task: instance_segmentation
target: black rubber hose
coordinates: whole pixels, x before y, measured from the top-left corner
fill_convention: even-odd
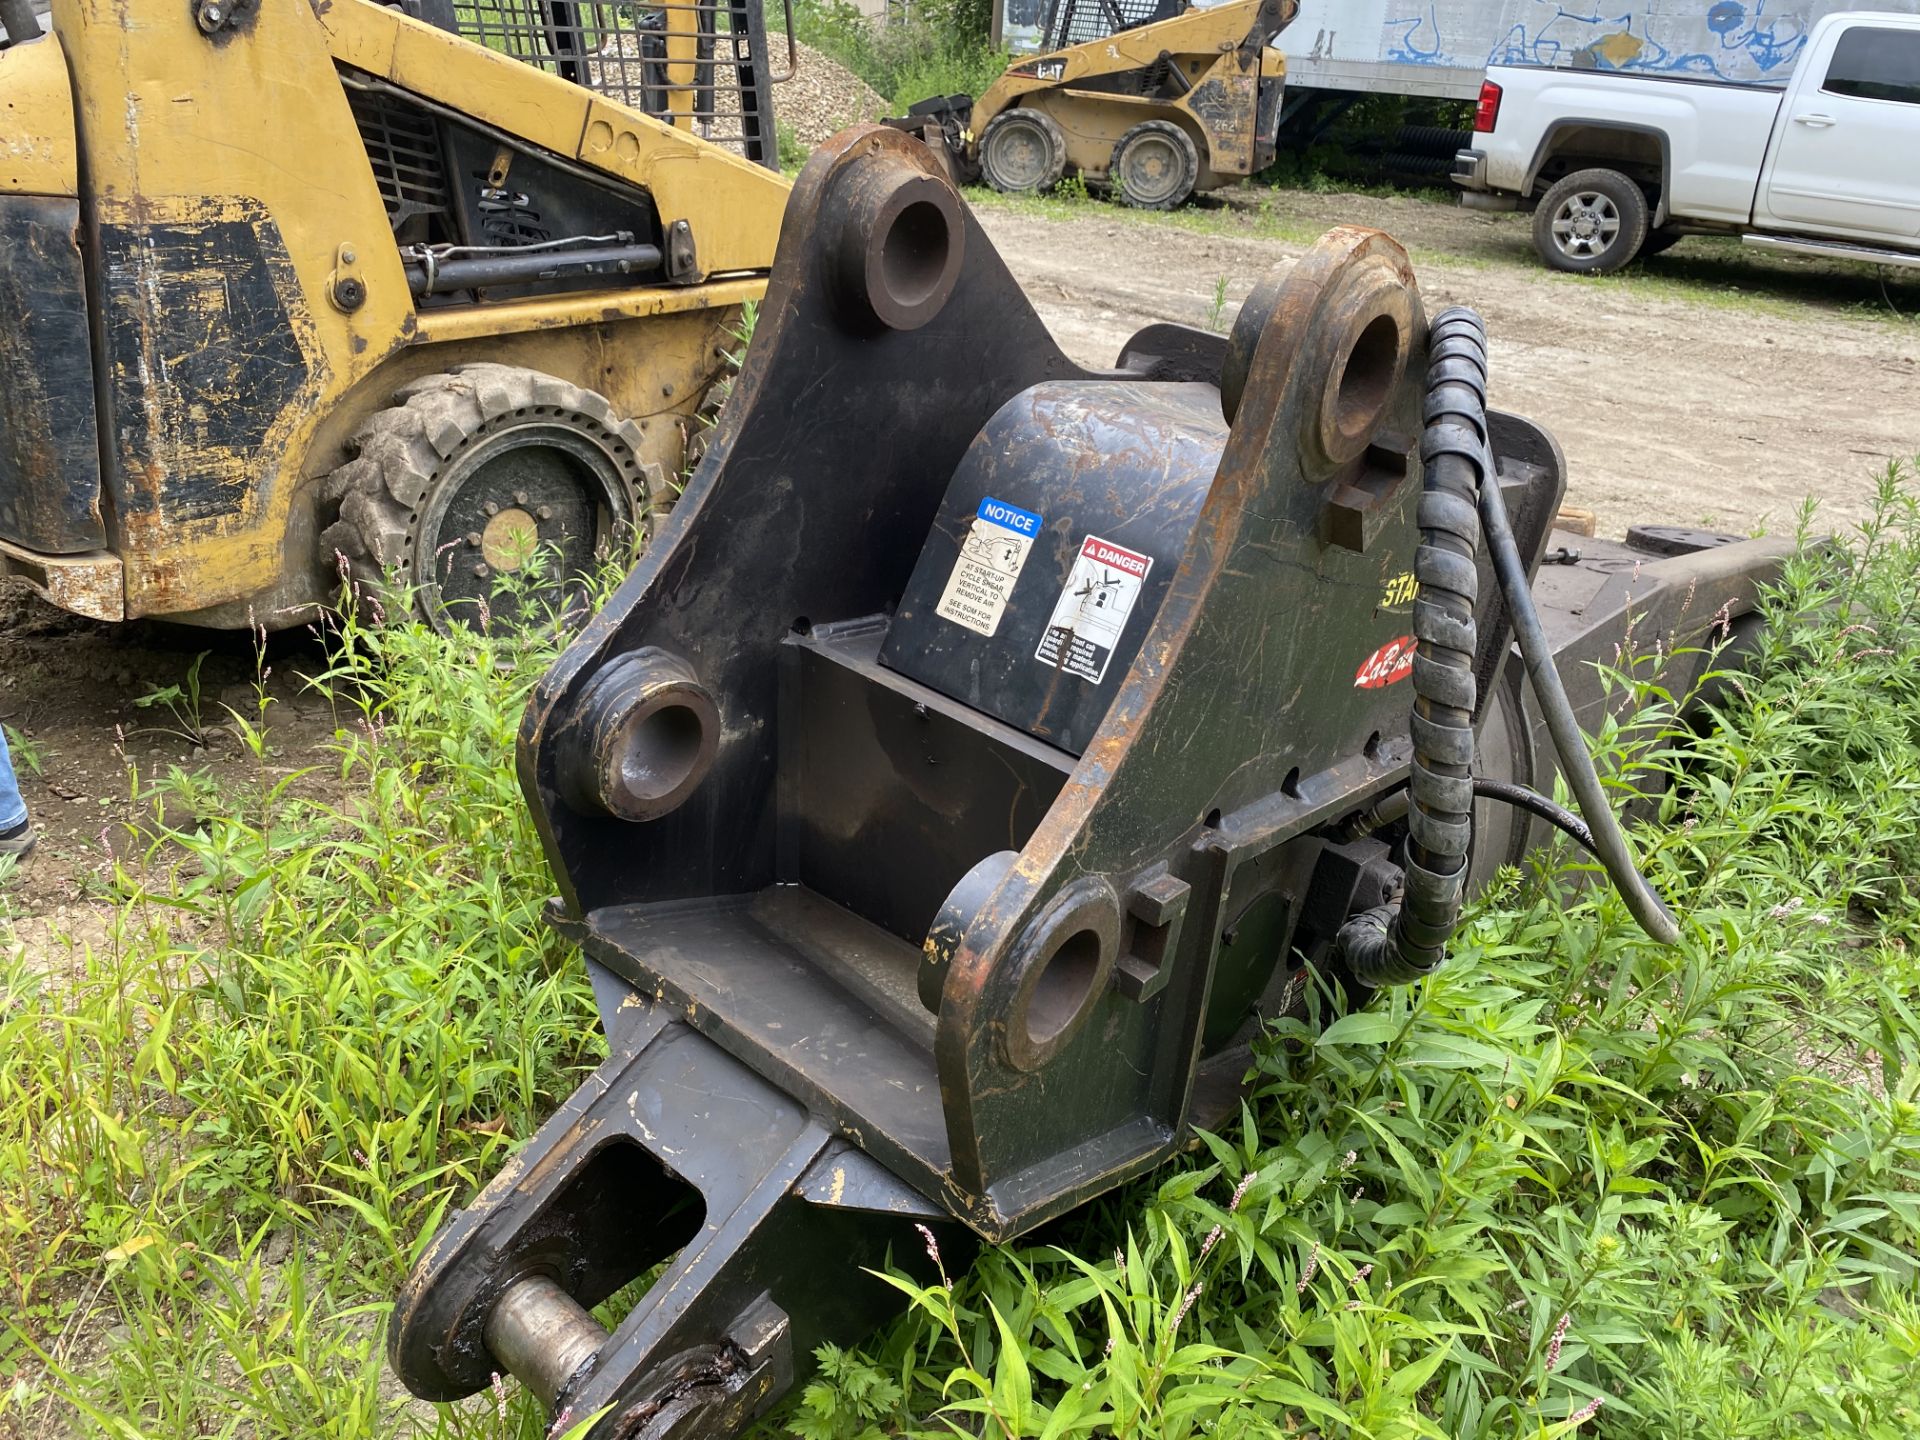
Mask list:
[[[1480,491],[1480,512],[1492,560],[1543,720],[1554,743],[1562,773],[1593,836],[1592,849],[1639,926],[1654,940],[1669,946],[1679,941],[1677,919],[1640,873],[1629,844],[1610,805],[1553,660],[1551,644],[1533,603],[1527,576],[1498,484],[1489,484]]]
[[[1494,800],[1526,811],[1552,824],[1597,858],[1593,834],[1581,818],[1544,795],[1522,785],[1476,776],[1473,781],[1474,797]],[[1408,790],[1403,786],[1388,792],[1367,809],[1357,814],[1339,828],[1339,838],[1346,841],[1363,838],[1405,817],[1409,807]]]
[[[1552,659],[1493,467],[1486,425],[1487,362],[1484,324],[1475,312],[1455,306],[1432,321],[1422,444],[1423,486],[1418,518],[1422,538],[1416,553],[1414,700],[1405,895],[1399,902],[1367,911],[1341,927],[1335,946],[1351,977],[1368,988],[1404,982],[1428,973],[1443,959],[1462,907],[1472,823],[1476,635],[1477,541],[1484,526],[1491,561],[1547,728],[1587,827],[1583,843],[1596,856],[1646,934],[1667,945],[1678,940],[1678,923],[1641,875],[1607,799]],[[1520,791],[1558,814],[1528,807],[1562,828],[1573,818],[1542,797]]]
[[[1555,826],[1595,857],[1599,858],[1595,838],[1590,828],[1579,816],[1559,805],[1548,797],[1527,787],[1477,776],[1473,784],[1476,797],[1492,799],[1526,811]]]
[[[1472,820],[1479,541],[1478,496],[1494,484],[1484,421],[1486,368],[1484,332],[1471,312],[1452,308],[1434,319],[1431,329],[1422,443],[1423,485],[1417,515],[1421,538],[1414,560],[1415,579],[1412,743],[1405,895],[1398,904],[1356,919],[1340,932],[1341,946],[1349,973],[1369,988],[1411,980],[1433,969],[1443,959],[1463,905]]]
[[[39,38],[43,32],[31,0],[0,0],[0,27],[4,27],[9,43],[17,46]]]

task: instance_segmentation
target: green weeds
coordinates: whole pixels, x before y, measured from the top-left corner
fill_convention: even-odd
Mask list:
[[[1551,857],[1478,908],[1440,974],[1351,1015],[1314,1014],[1273,1027],[1238,1126],[1208,1138],[1199,1164],[1103,1206],[1050,1243],[987,1253],[967,1275],[924,1290],[896,1277],[914,1313],[837,1372],[868,1366],[899,1381],[891,1427],[1013,1436],[1315,1435],[1365,1437],[1868,1437],[1893,1440],[1920,1425],[1920,1013],[1920,842],[1920,622],[1909,578],[1920,564],[1920,507],[1896,470],[1884,478],[1879,513],[1853,551],[1803,552],[1776,591],[1754,669],[1692,697],[1694,712],[1722,722],[1698,734],[1661,684],[1658,651],[1616,676],[1622,715],[1597,741],[1618,776],[1657,771],[1675,783],[1640,836],[1652,874],[1688,917],[1680,947],[1653,946],[1565,854]],[[808,1414],[845,1414],[834,1395],[814,1394]]]
[[[956,94],[978,95],[1005,71],[1012,57],[1006,52],[993,49],[987,42],[989,14],[979,0],[932,0],[878,24],[849,0],[797,0],[793,7],[795,36],[840,63],[888,100],[895,114],[904,114],[907,106],[929,97]]]
[[[199,747],[207,744],[207,726],[204,715],[204,701],[200,681],[201,670],[208,652],[201,652],[189,664],[182,682],[152,689],[132,701],[136,708],[161,712],[171,721],[170,725],[158,727],[158,733],[170,734]]]
[[[418,1242],[548,1113],[598,1052],[586,984],[538,916],[550,883],[510,762],[526,693],[558,646],[551,634],[439,637],[418,623],[375,628],[349,620],[335,638],[332,665],[314,682],[334,703],[340,727],[311,770],[285,773],[270,756],[263,689],[256,716],[234,716],[256,776],[185,826],[163,824],[163,806],[184,781],[131,776],[126,829],[137,855],[121,868],[110,938],[46,974],[20,952],[0,963],[0,1269],[7,1291],[0,1350],[0,1423],[32,1431],[76,1411],[86,1431],[123,1436],[466,1434],[463,1417],[404,1407],[383,1380],[380,1317]]]
[[[1673,780],[1638,833],[1651,874],[1687,917],[1680,947],[1651,946],[1574,853],[1549,853],[1477,906],[1445,970],[1345,1017],[1319,1008],[1275,1026],[1259,1052],[1242,1115],[1177,1167],[931,1288],[902,1284],[904,1318],[856,1350],[835,1350],[777,1425],[815,1440],[885,1435],[1475,1437],[1906,1437],[1920,1427],[1920,1013],[1920,598],[1920,505],[1899,470],[1885,476],[1877,518],[1845,549],[1803,551],[1778,586],[1753,667],[1689,699],[1663,689],[1658,636],[1614,677],[1618,707],[1594,743],[1620,783],[1650,771]],[[512,770],[513,739],[526,694],[561,642],[554,628],[495,638],[346,622],[320,678],[338,729],[306,770],[275,754],[268,695],[233,720],[252,769],[245,781],[130,775],[114,906],[104,939],[51,962],[21,951],[0,962],[0,1434],[538,1440],[546,1419],[511,1385],[446,1410],[410,1402],[383,1371],[384,1310],[421,1241],[552,1109],[600,1054],[585,982],[538,916],[551,884]]]

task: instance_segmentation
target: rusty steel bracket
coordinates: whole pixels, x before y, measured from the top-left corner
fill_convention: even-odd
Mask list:
[[[335,263],[328,280],[327,293],[330,303],[343,313],[352,314],[363,306],[367,298],[366,283],[360,271],[357,250],[351,243],[342,243],[336,248]]]
[[[538,686],[520,733],[519,771],[561,892],[554,919],[584,950],[613,1054],[428,1252],[396,1312],[392,1361],[416,1394],[468,1394],[504,1363],[562,1410],[614,1409],[595,1437],[730,1432],[806,1373],[820,1341],[852,1342],[891,1305],[862,1267],[927,1264],[915,1227],[929,1226],[954,1263],[972,1240],[1008,1240],[1153,1167],[1237,1108],[1253,1036],[1298,996],[1305,967],[1332,964],[1340,926],[1399,890],[1392,800],[1412,757],[1412,568],[1418,542],[1428,325],[1405,251],[1380,232],[1342,227],[1256,289],[1226,343],[1179,327],[1149,326],[1109,372],[1080,368],[1059,351],[930,150],[895,128],[847,130],[816,152],[797,182],[756,338],[699,470],[634,571]],[[1525,784],[1545,775],[1509,654],[1507,616],[1490,575],[1477,591],[1474,722],[1495,746],[1488,768]],[[1486,437],[1525,565],[1537,566],[1565,485],[1560,453],[1537,426],[1493,413]],[[1579,612],[1612,593],[1556,567],[1566,602],[1549,608],[1570,676],[1610,644]],[[1751,591],[1764,557],[1718,550],[1696,625]],[[659,1264],[662,1273],[611,1334],[585,1312]],[[1651,608],[1686,630],[1688,560],[1670,562]],[[1526,820],[1489,833],[1485,873],[1530,838]]]
[[[628,1440],[671,1435],[696,1415],[704,1433],[730,1433],[767,1409],[822,1340],[868,1328],[892,1310],[897,1293],[859,1269],[893,1263],[926,1269],[925,1247],[914,1223],[939,1228],[956,1260],[965,1260],[970,1243],[953,1221],[815,1120],[804,1107],[712,1045],[667,1010],[627,991],[610,1034],[610,1057],[468,1207],[451,1217],[422,1259],[397,1304],[390,1335],[391,1363],[418,1395],[444,1401],[475,1392],[503,1369],[517,1374],[554,1410],[581,1416],[612,1407],[597,1435]],[[610,1332],[589,1311],[656,1266],[665,1267],[637,1303]]]

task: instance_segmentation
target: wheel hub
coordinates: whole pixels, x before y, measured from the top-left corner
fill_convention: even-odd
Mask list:
[[[414,540],[430,617],[444,617],[471,624],[499,620],[513,625],[548,608],[571,609],[580,599],[598,547],[624,515],[614,498],[616,479],[586,436],[565,427],[537,424],[497,433],[469,462],[451,469],[422,507]],[[531,586],[525,594],[498,590],[504,577],[527,577]]]
[[[479,548],[486,563],[499,572],[510,573],[521,569],[538,549],[540,538],[539,521],[525,510],[515,506],[501,510],[490,518],[480,536]]]
[[[1594,192],[1570,196],[1555,216],[1552,227],[1555,244],[1566,255],[1584,257],[1598,254],[1611,244],[1619,231],[1621,221],[1616,207],[1605,195]]]
[[[1023,185],[1035,184],[1044,166],[1043,148],[1037,136],[1025,128],[1011,130],[1003,146],[1008,172]]]

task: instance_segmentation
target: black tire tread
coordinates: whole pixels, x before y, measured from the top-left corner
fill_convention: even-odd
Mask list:
[[[1191,196],[1199,174],[1199,152],[1191,136],[1183,127],[1171,121],[1155,119],[1142,122],[1128,129],[1115,145],[1109,171],[1109,182],[1125,204],[1134,208],[1165,211],[1177,208]],[[1169,135],[1175,138],[1182,157],[1185,172],[1181,186],[1169,198],[1159,201],[1143,202],[1128,193],[1121,179],[1121,156],[1136,138],[1149,133]]]
[[[618,415],[610,401],[596,392],[543,372],[489,362],[475,362],[413,379],[394,390],[392,407],[372,414],[348,442],[352,457],[330,473],[320,486],[323,513],[335,506],[335,519],[322,530],[318,544],[323,564],[336,569],[357,598],[386,599],[393,589],[405,594],[415,587],[415,527],[429,489],[455,455],[507,419],[533,410],[571,416],[582,426],[600,431],[628,482],[635,514],[665,504],[666,478],[660,467],[641,461],[643,438],[637,424]]]
[[[976,152],[982,177],[990,187],[1002,193],[1023,193],[996,178],[991,160],[995,137],[1016,124],[1031,123],[1046,137],[1050,152],[1045,175],[1030,193],[1044,193],[1051,190],[1064,177],[1067,155],[1066,137],[1057,122],[1043,111],[1027,107],[1013,107],[995,116],[981,133]]]
[[[1533,218],[1532,234],[1535,251],[1549,268],[1567,273],[1606,274],[1622,269],[1640,253],[1648,234],[1649,208],[1645,194],[1634,180],[1618,171],[1604,167],[1593,167],[1569,173],[1552,185],[1540,199]],[[1622,216],[1622,231],[1614,246],[1602,255],[1585,260],[1561,254],[1551,237],[1551,217],[1568,195],[1585,188],[1610,194]]]

